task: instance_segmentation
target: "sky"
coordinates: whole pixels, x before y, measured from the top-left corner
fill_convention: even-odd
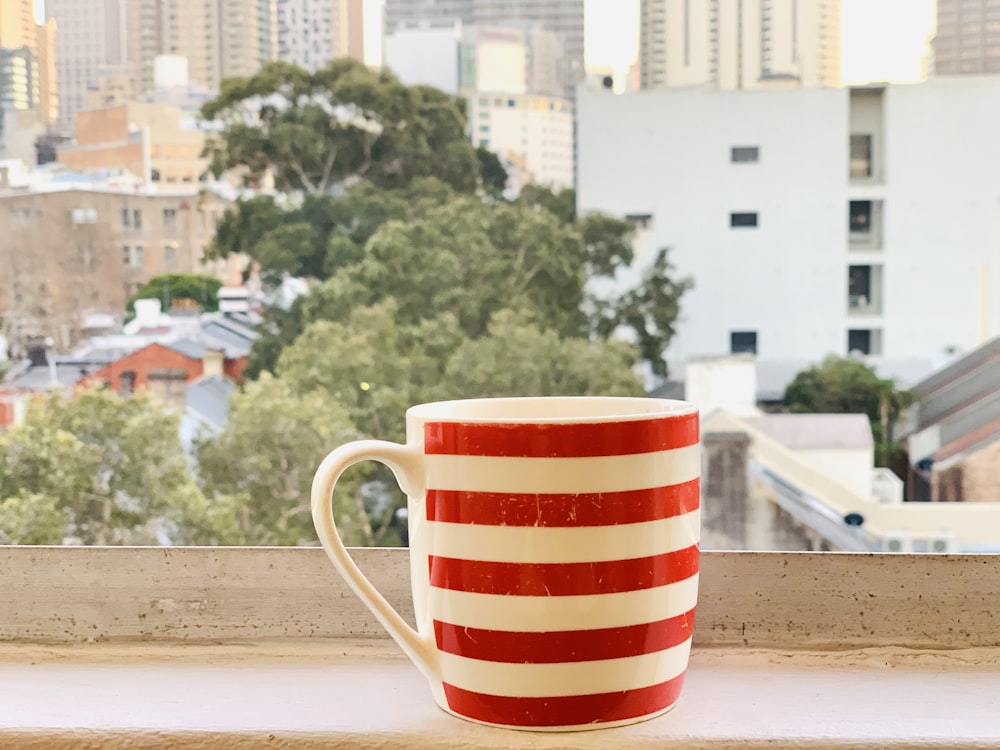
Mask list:
[[[841,0],[842,14],[842,77],[845,84],[882,80],[905,82],[920,80],[922,76],[922,59],[926,50],[928,37],[933,32],[935,0]],[[610,67],[623,73],[636,58],[638,53],[638,30],[639,0],[585,0],[585,62],[588,67]],[[381,0],[365,0],[366,18],[377,22],[368,25],[371,33],[366,35],[366,46],[374,48],[377,44],[377,23]],[[41,18],[43,0],[35,0],[37,13]]]
[[[933,31],[935,0],[841,0],[842,60],[842,79],[848,84],[882,80],[905,82],[922,79],[921,62],[927,47],[927,38]],[[588,67],[610,67],[623,72],[638,55],[639,0],[585,0],[585,62]]]

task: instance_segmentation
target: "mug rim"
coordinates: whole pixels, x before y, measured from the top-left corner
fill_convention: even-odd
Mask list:
[[[444,400],[415,405],[407,409],[406,417],[425,421],[470,424],[542,424],[555,423],[562,424],[641,421],[653,419],[678,418],[698,413],[698,407],[690,401],[650,397],[608,396],[520,396],[516,397],[494,397]],[[513,416],[502,413],[503,406],[527,407],[546,404],[552,405],[557,403],[565,406],[591,404],[596,408],[589,412],[582,410],[580,414],[564,415]],[[462,407],[479,408],[497,406],[498,412],[485,415],[453,413]],[[621,407],[632,406],[631,411]]]

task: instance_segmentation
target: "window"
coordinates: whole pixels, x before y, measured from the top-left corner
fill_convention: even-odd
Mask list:
[[[860,179],[872,177],[872,134],[851,134],[850,139],[850,179]]]
[[[125,396],[133,394],[135,390],[136,378],[136,372],[130,370],[119,373],[119,386],[118,390],[120,395]]]
[[[865,355],[873,354],[872,347],[872,331],[869,329],[850,329],[848,332],[848,345],[847,343],[848,354],[855,353],[859,353]]]
[[[758,214],[755,212],[735,212],[730,214],[730,228],[756,228],[758,225]]]
[[[735,354],[757,354],[757,331],[733,331],[730,335],[730,353]]]
[[[850,201],[849,216],[849,229],[851,233],[870,233],[872,228],[872,201]]]
[[[123,247],[123,253],[122,257],[123,261],[123,265],[127,266],[131,265],[131,254],[130,247],[127,245]]]
[[[167,231],[171,231],[176,229],[177,217],[177,211],[173,208],[163,209],[163,219],[164,229]]]
[[[127,208],[121,209],[121,214],[122,226],[125,228],[131,228],[131,211]]]
[[[77,208],[72,211],[72,217],[73,223],[77,225],[86,224],[95,224],[97,219],[97,214],[96,209],[90,208]]]
[[[134,209],[133,214],[133,225],[134,229],[138,230],[142,228],[142,213],[140,209]]]
[[[759,161],[759,147],[755,146],[735,146],[731,148],[731,162],[736,163],[755,163]]]
[[[131,265],[135,268],[141,268],[143,264],[143,246],[134,246],[132,254],[132,261]]]

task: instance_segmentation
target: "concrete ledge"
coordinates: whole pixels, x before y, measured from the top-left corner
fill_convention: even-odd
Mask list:
[[[122,548],[0,547],[0,641],[65,643],[130,641],[237,642],[290,638],[386,638],[383,629],[347,588],[319,548]],[[729,647],[837,650],[899,645],[917,649],[1000,648],[1000,559],[993,556],[893,555],[822,553],[721,553],[703,552],[695,647]],[[407,619],[412,616],[406,549],[359,549],[352,552],[372,581]]]

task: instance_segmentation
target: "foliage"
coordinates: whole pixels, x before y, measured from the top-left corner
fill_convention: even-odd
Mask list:
[[[502,197],[507,187],[509,176],[500,159],[491,151],[483,146],[479,146],[475,149],[479,168],[479,183],[484,194],[494,199],[498,199]]]
[[[164,310],[169,310],[173,301],[183,299],[193,300],[206,312],[218,311],[218,292],[222,285],[221,281],[213,276],[201,274],[167,274],[154,277],[144,284],[127,303],[127,311],[134,314],[135,300],[140,299],[160,299]]]
[[[465,134],[465,114],[457,99],[430,87],[402,85],[388,70],[374,71],[349,58],[340,58],[314,73],[285,62],[267,62],[255,76],[224,80],[219,97],[203,106],[202,117],[222,120],[225,130],[208,147],[214,174],[235,168],[243,169],[248,183],[257,183],[269,172],[278,190],[322,195],[362,177],[381,188],[403,188],[419,175],[435,176],[459,191],[473,192],[478,171],[476,155]]]
[[[880,378],[872,368],[855,359],[830,356],[820,364],[799,372],[785,390],[784,405],[789,411],[801,413],[863,413],[869,417],[876,445],[876,463],[880,466],[888,466],[900,449],[892,440],[892,430],[901,413],[914,402],[913,392],[898,389],[894,380]]]
[[[313,474],[324,456],[335,447],[358,437],[345,408],[318,392],[300,394],[293,391],[288,382],[265,375],[231,398],[228,426],[221,435],[204,441],[198,447],[199,471],[207,496],[219,495],[227,499],[232,532],[241,543],[258,545],[301,544],[315,539],[310,511],[310,487]],[[359,507],[357,472],[338,483],[336,514],[338,526],[348,544],[372,544],[376,539],[364,509]]]
[[[148,544],[166,540],[178,543],[192,543],[219,536],[205,525],[210,506],[194,484],[178,440],[178,418],[143,393],[125,401],[109,390],[89,389],[68,398],[55,394],[31,404],[24,423],[0,435],[0,532],[16,542],[60,542],[64,536],[77,538],[87,544]]]

